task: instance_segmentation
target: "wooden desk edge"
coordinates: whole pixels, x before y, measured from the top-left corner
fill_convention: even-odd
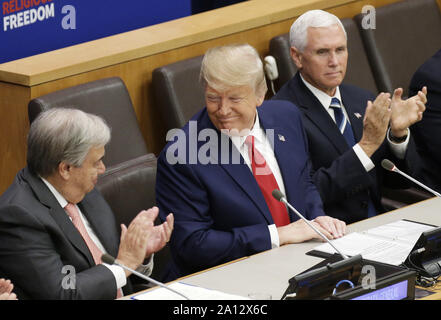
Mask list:
[[[327,9],[351,3],[359,0],[298,0],[294,2],[290,0],[274,0],[270,2],[263,0],[256,0],[243,2],[230,6],[170,21],[76,45],[5,63],[0,64],[0,81],[30,86],[121,63],[201,42],[265,25],[293,18],[303,13],[306,9],[315,8]]]

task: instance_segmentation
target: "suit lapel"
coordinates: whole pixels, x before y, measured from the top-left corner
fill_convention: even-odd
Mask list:
[[[47,207],[48,207],[50,214],[63,232],[75,248],[81,252],[88,261],[91,266],[95,265],[93,258],[88,248],[81,235],[75,227],[64,210],[42,180],[30,173],[26,167],[24,175],[30,186],[41,203]]]
[[[323,134],[332,146],[333,144],[340,154],[348,151],[349,147],[344,137],[328,113],[323,107],[320,102],[304,84],[298,74],[296,74],[293,84],[296,88],[291,91],[296,92],[296,96],[298,103],[298,107],[300,107],[305,115]]]
[[[295,176],[296,172],[292,170],[293,166],[293,150],[296,150],[295,143],[299,143],[286,131],[286,128],[278,127],[276,122],[270,116],[270,114],[265,114],[260,117],[261,126],[267,134],[268,139],[273,148],[275,157],[281,174],[285,190],[285,194],[288,201],[293,201],[295,193],[299,191],[294,189],[295,183],[291,183],[296,180]],[[289,220],[293,221],[291,215]],[[289,209],[288,213],[292,213]]]
[[[264,217],[268,224],[274,224],[271,214],[261,191],[251,171],[246,164],[222,164],[221,166],[240,187],[243,191],[250,199],[256,206]]]
[[[272,224],[274,223],[270,212],[262,193],[251,171],[240,154],[230,139],[222,135],[219,130],[216,129],[209,119],[207,115],[200,124],[202,127],[198,128],[198,132],[207,127],[214,130],[218,133],[218,145],[212,150],[218,150],[218,153],[210,155],[212,163],[217,163],[230,176],[233,181],[235,181],[243,191],[255,205],[264,217],[268,224]],[[221,152],[225,152],[226,147],[221,145],[228,143],[228,148],[229,152],[228,157],[228,161],[221,161]],[[197,150],[201,147],[200,143]]]
[[[92,191],[86,195],[84,199],[78,204],[82,212],[86,217],[92,228],[107,252],[112,255],[116,255],[118,251],[118,239],[115,239],[114,233],[109,231],[111,229],[107,220],[104,218],[103,211],[105,208],[99,206],[99,202],[92,193],[96,191]],[[109,220],[114,217],[108,217]]]
[[[353,129],[354,135],[356,142],[359,142],[361,139],[363,131],[364,108],[364,106],[359,106],[357,100],[353,99],[352,95],[347,92],[345,85],[340,85],[340,93],[342,98],[342,102],[345,108],[349,118],[349,120]]]

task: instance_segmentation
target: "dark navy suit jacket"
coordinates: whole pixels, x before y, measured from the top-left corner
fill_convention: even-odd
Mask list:
[[[381,160],[387,158],[394,162],[400,167],[411,175],[419,172],[419,160],[412,137],[410,140],[404,161],[399,161],[392,153],[386,140],[371,158],[376,167],[367,172],[352,148],[348,145],[332,119],[315,96],[305,85],[298,72],[290,81],[285,84],[273,98],[275,100],[287,100],[292,102],[301,110],[308,141],[308,147],[314,173],[313,178],[322,198],[326,214],[344,221],[349,224],[367,218],[368,210],[368,202],[371,198],[379,214],[385,210],[381,205],[381,188],[387,175],[387,186],[398,187],[409,185],[395,173],[386,172],[381,166]],[[343,84],[339,86],[342,102],[350,119],[356,142],[360,141],[362,136],[364,115],[368,100],[374,101],[375,96],[368,91],[351,85]]]
[[[428,60],[417,70],[412,79],[409,90],[410,95],[416,94],[423,86],[427,86],[428,89],[426,109],[424,113],[422,121],[415,124],[411,129],[414,135],[418,148],[420,154],[424,161],[424,165],[423,180],[433,188],[441,192],[441,99],[441,48],[435,55]]]
[[[157,202],[162,220],[171,211],[175,216],[175,225],[171,240],[171,249],[173,260],[168,280],[272,248],[268,226],[274,223],[262,193],[251,171],[230,139],[226,138],[229,154],[226,161],[221,161],[224,154],[220,147],[223,138],[215,128],[209,118],[205,107],[184,127],[181,136],[187,154],[179,157],[183,164],[171,164],[167,160],[167,150],[176,155],[177,140],[169,143],[159,156],[157,173],[156,190]],[[324,215],[321,200],[316,188],[312,183],[306,139],[299,112],[291,103],[280,101],[266,101],[258,109],[260,123],[264,130],[274,129],[274,151],[283,179],[288,201],[309,219]],[[189,150],[191,137],[207,133],[207,129],[216,133],[208,143],[215,151],[210,154],[211,164],[189,163],[189,156],[208,151],[206,140],[195,142],[195,150]],[[295,214],[290,212],[291,221],[297,220]],[[240,159],[241,163],[231,163],[232,159]],[[192,129],[196,124],[198,129]]]

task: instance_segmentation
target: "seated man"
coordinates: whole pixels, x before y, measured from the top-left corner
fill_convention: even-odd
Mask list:
[[[392,97],[387,93],[381,93],[376,97],[366,90],[350,85],[342,83],[346,72],[348,54],[346,33],[341,22],[336,16],[321,10],[312,10],[301,15],[293,24],[290,31],[291,56],[298,70],[295,76],[282,87],[272,99],[290,101],[296,105],[301,112],[309,147],[313,170],[313,180],[319,191],[326,213],[349,224],[384,212],[381,202],[382,186],[399,187],[407,186],[408,182],[397,174],[385,171],[380,164],[383,159],[388,158],[413,177],[421,174],[420,162],[413,139],[409,133],[408,127],[421,119],[425,109],[426,95],[426,87],[415,96],[406,100],[401,100],[402,88],[395,90]]]
[[[428,89],[426,110],[423,119],[412,127],[411,130],[417,144],[417,148],[424,161],[424,166],[423,179],[429,186],[441,193],[441,140],[439,136],[441,133],[441,49],[429,59],[417,70],[412,79],[409,90],[409,94],[415,94],[422,85],[427,85]]]
[[[104,173],[105,167],[102,161],[110,135],[110,129],[100,117],[72,109],[51,109],[40,114],[32,124],[28,135],[27,166],[18,173],[13,183],[0,198],[0,276],[7,275],[14,284],[17,295],[22,299],[112,299],[131,293],[130,273],[118,266],[101,264],[102,253],[108,253],[130,268],[150,274],[152,266],[151,255],[161,249],[169,239],[173,228],[173,216],[169,214],[162,225],[154,227],[153,223],[159,211],[156,207],[139,213],[128,227],[121,225],[121,235],[119,235],[113,213],[104,199],[94,187],[100,174]],[[151,260],[148,265],[141,265],[145,259]]]
[[[325,216],[320,197],[310,178],[310,168],[307,145],[299,111],[289,102],[263,100],[267,90],[262,63],[256,51],[250,45],[233,45],[211,49],[205,55],[202,63],[201,78],[204,84],[206,107],[199,112],[182,129],[176,129],[167,135],[168,144],[158,158],[156,193],[161,218],[165,219],[165,212],[173,210],[175,217],[175,230],[170,242],[173,261],[168,280],[289,243],[296,243],[319,237],[314,231],[281,203],[274,199],[271,194],[274,189],[278,189],[286,195],[288,201],[330,239],[342,236],[345,231],[345,224],[341,221]]]

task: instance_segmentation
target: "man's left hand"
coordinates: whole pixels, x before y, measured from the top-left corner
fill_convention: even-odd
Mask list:
[[[313,221],[317,223],[326,230],[332,235],[334,239],[342,237],[346,232],[346,223],[343,221],[327,216],[320,216],[316,218]]]
[[[149,241],[148,239],[146,254],[146,258],[150,257],[150,255],[162,249],[170,239],[173,230],[174,224],[174,217],[172,213],[171,213],[166,217],[166,221],[159,225],[155,226],[151,226],[148,231],[148,235]],[[156,207],[151,208],[156,212],[160,210]]]
[[[412,97],[408,98],[407,100],[403,100],[402,97],[403,89],[401,88],[395,89],[392,99],[391,107],[392,111],[390,123],[392,135],[398,138],[404,137],[407,133],[408,127],[421,120],[426,107],[425,106],[427,99],[427,88],[423,86],[422,90]]]

